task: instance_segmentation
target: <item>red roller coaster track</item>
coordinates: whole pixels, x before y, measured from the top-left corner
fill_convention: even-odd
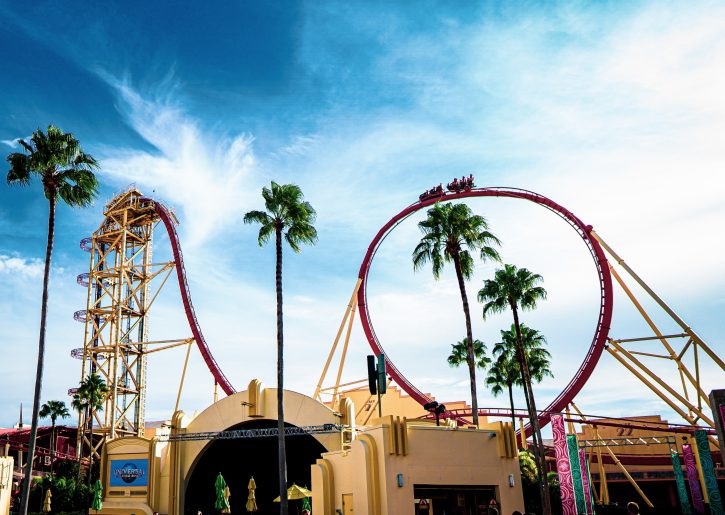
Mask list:
[[[215,360],[206,342],[198,322],[192,302],[184,264],[183,255],[174,223],[168,210],[159,202],[149,199],[144,199],[154,203],[156,212],[162,221],[169,236],[174,258],[175,266],[183,304],[186,316],[194,338],[205,362],[216,382],[228,396],[236,391]]]
[[[542,195],[527,190],[499,187],[475,188],[457,192],[443,192],[439,195],[412,204],[390,219],[379,231],[368,248],[359,271],[360,287],[358,291],[358,306],[361,322],[366,336],[371,347],[376,354],[386,354],[372,326],[367,301],[367,280],[373,259],[378,249],[387,236],[404,220],[416,212],[438,202],[471,197],[502,197],[526,200],[547,208],[565,220],[582,238],[593,258],[600,284],[600,311],[592,342],[583,362],[569,383],[553,402],[539,415],[539,421],[542,426],[549,422],[550,414],[563,411],[585,384],[592,373],[604,349],[610,326],[613,308],[613,294],[611,277],[605,255],[597,240],[590,236],[592,225],[586,225],[570,211]],[[431,400],[411,383],[398,369],[395,365],[386,358],[386,363],[390,377],[407,393],[422,405]]]
[[[472,197],[504,197],[531,201],[554,212],[572,226],[582,238],[589,249],[594,261],[600,284],[600,312],[592,343],[582,364],[569,383],[559,395],[540,415],[540,424],[546,424],[549,420],[549,414],[561,411],[572,401],[591,375],[602,353],[608,334],[613,309],[612,284],[606,258],[598,242],[590,236],[591,226],[586,225],[570,211],[542,195],[525,190],[499,187],[478,188],[457,192],[445,192],[438,196],[417,202],[405,208],[380,229],[368,248],[359,271],[361,283],[358,293],[358,306],[363,329],[373,351],[378,354],[385,353],[375,333],[370,317],[367,301],[367,279],[374,256],[387,235],[412,214],[437,202]],[[204,360],[215,380],[228,396],[236,391],[214,358],[206,342],[195,314],[185,270],[182,252],[174,222],[170,214],[163,204],[152,199],[145,199],[154,203],[156,212],[163,223],[169,236],[184,308],[193,335]],[[387,360],[388,374],[399,386],[422,405],[431,400],[410,382],[391,361]]]
[[[604,349],[610,326],[613,308],[613,295],[611,278],[606,257],[598,241],[591,236],[592,226],[586,225],[570,211],[542,195],[526,190],[501,187],[476,188],[455,192],[443,192],[410,205],[392,218],[380,229],[369,246],[359,270],[358,309],[365,334],[371,347],[376,354],[386,354],[373,329],[367,302],[367,281],[373,259],[378,249],[387,236],[403,221],[414,213],[440,201],[448,201],[471,197],[500,197],[526,200],[545,207],[565,220],[580,236],[591,253],[598,276],[600,287],[600,310],[592,342],[581,365],[565,388],[547,408],[540,412],[539,419],[542,426],[550,421],[550,414],[563,411],[588,380],[597,364]],[[163,223],[169,236],[185,313],[195,340],[205,362],[217,383],[228,396],[236,391],[214,358],[201,331],[192,302],[180,244],[173,217],[162,203],[149,198],[143,199],[154,204],[156,212]],[[389,375],[402,389],[422,405],[431,400],[411,383],[392,362],[386,358]],[[669,456],[659,457],[624,456],[621,461],[636,464],[669,464]],[[480,410],[483,415],[509,416],[508,410]],[[466,415],[452,414],[455,419]],[[688,432],[684,428],[678,432]]]

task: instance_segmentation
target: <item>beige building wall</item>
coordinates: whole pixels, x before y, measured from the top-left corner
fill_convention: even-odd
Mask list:
[[[448,426],[435,427],[435,423],[389,416],[374,420],[354,434],[354,440],[344,443],[339,433],[313,435],[328,450],[312,467],[313,514],[336,515],[335,509],[342,509],[343,495],[357,515],[411,515],[415,512],[414,485],[450,485],[493,486],[504,514],[523,509],[519,467],[511,426],[505,423],[483,423],[480,430],[456,428]],[[183,514],[185,492],[195,465],[209,444],[206,440],[163,442],[141,438],[124,438],[110,441],[104,449],[104,505],[101,514]],[[161,427],[156,435],[221,431],[253,419],[277,419],[276,389],[264,389],[259,381],[252,381],[248,390],[219,400],[199,414],[188,416],[181,411],[176,412],[168,428]],[[329,407],[299,393],[284,391],[286,422],[297,426],[349,423],[355,412],[355,405],[348,400],[342,403],[342,413],[333,412]],[[108,489],[108,469],[110,459],[149,458],[149,484],[147,488]],[[509,487],[509,474],[514,477],[514,485]],[[402,487],[397,482],[398,474],[402,475]]]
[[[348,504],[351,498],[355,515],[411,515],[415,513],[414,485],[459,486],[495,486],[502,513],[510,513],[514,510],[524,511],[518,460],[515,455],[504,456],[503,424],[491,424],[492,429],[478,430],[445,428],[432,425],[398,425],[381,419],[377,425],[361,430],[348,452],[340,451],[325,453],[312,470],[313,514],[335,515],[335,510],[343,510],[343,497]],[[402,486],[398,486],[397,475],[402,473]],[[514,478],[514,485],[509,487],[509,474]],[[406,438],[401,437],[400,430],[406,430]]]
[[[0,515],[9,515],[11,497],[13,474],[14,458],[9,456],[4,457],[0,457]]]

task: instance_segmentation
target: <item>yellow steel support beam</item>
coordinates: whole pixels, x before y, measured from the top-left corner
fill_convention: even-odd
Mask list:
[[[320,394],[322,387],[324,381],[341,336],[346,323],[355,303],[356,303],[357,293],[361,284],[362,280],[358,278],[355,285],[353,292],[348,303],[343,317],[324,367],[313,396],[313,399],[321,400]]]
[[[700,409],[682,396],[661,378],[650,370],[647,367],[620,345],[610,339],[610,346],[607,350],[650,388],[655,393],[672,407],[684,418],[694,425],[695,423],[693,417],[685,412],[666,395],[643,376],[640,371],[645,373],[666,392],[677,400],[689,410],[712,427],[714,426],[714,422]],[[615,348],[617,352],[612,352],[611,347]],[[631,363],[626,363],[625,356]]]
[[[653,505],[630,474],[607,444],[603,446],[612,459],[617,467],[619,468],[638,493],[645,503],[652,509]],[[587,421],[587,418],[582,413],[576,405],[572,401],[571,405],[576,411],[582,420]],[[597,430],[596,435],[598,440],[603,442],[599,436]]]
[[[624,261],[596,232],[592,230],[590,234],[594,237],[611,256],[614,257],[618,264],[634,278],[635,280],[657,303],[689,336],[695,340],[717,365],[723,370],[725,370],[725,363],[674,311],[645,283]]]
[[[609,264],[610,271],[612,275],[649,326],[656,335],[671,357],[672,359],[676,361],[682,385],[685,398],[689,401],[689,397],[687,388],[684,377],[683,364],[677,357],[677,355],[671,346],[640,303],[618,274],[611,264]],[[695,387],[699,390],[699,384],[695,384],[688,371],[688,376]]]
[[[345,363],[350,337],[355,315],[355,311],[357,306],[357,296],[354,296],[353,303],[348,320],[347,328],[339,365],[333,392],[333,406],[336,406],[339,401],[338,397],[340,381]]]
[[[192,346],[193,340],[189,340],[186,355],[183,367],[179,385],[175,406],[174,411],[175,414],[179,409],[180,399],[183,387],[184,382],[191,350]]]

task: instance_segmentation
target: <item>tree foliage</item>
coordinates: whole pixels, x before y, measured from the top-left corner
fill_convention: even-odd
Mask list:
[[[451,352],[447,359],[449,366],[454,367],[458,367],[467,362],[468,350],[468,342],[466,337],[463,340],[451,345]],[[487,367],[491,363],[491,359],[486,354],[487,349],[485,344],[476,338],[473,343],[474,357],[477,367],[483,369]]]
[[[24,186],[29,184],[34,176],[40,178],[46,199],[55,201],[59,199],[73,207],[84,207],[89,205],[97,195],[98,183],[93,170],[98,169],[98,162],[91,156],[83,152],[79,142],[71,133],[66,133],[50,124],[45,132],[38,128],[28,141],[19,138],[18,142],[26,152],[17,152],[9,154],[6,159],[11,166],[7,176],[7,184]]]

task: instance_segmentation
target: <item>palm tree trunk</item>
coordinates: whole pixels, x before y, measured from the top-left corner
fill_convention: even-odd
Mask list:
[[[84,439],[87,417],[87,409],[85,412],[79,411],[79,425],[82,424],[81,433],[80,443],[77,450],[78,456],[78,461],[77,482],[80,483],[81,477],[82,462],[83,452]]]
[[[89,466],[87,478],[87,482],[90,487],[91,483],[91,479],[93,463],[94,454],[93,431],[93,413],[95,405],[94,393],[91,389],[91,394],[90,399],[92,408],[89,411],[90,416],[89,419],[90,447],[89,460]]]
[[[513,395],[513,384],[511,383],[507,384],[509,396],[511,413],[512,424],[512,428],[514,432],[514,436],[515,435],[516,427],[516,422],[514,402]]]
[[[511,300],[509,302],[512,310],[517,338],[517,343],[518,353],[525,393],[529,398],[529,414],[534,436],[534,444],[537,456],[537,464],[539,479],[539,486],[542,504],[542,508],[544,515],[551,515],[551,506],[546,474],[545,449],[543,444],[533,392],[531,385],[531,380],[519,322],[516,303]]]
[[[467,344],[467,361],[470,379],[471,399],[473,423],[477,428],[479,426],[478,407],[476,385],[476,374],[475,369],[476,365],[475,360],[470,312],[463,275],[458,254],[454,254],[453,257],[459,287],[461,295],[466,326]]]
[[[56,420],[53,418],[51,418],[52,425],[51,442],[51,474],[53,473],[55,458],[55,449],[56,443],[55,430]]]
[[[50,268],[53,245],[56,201],[54,193],[49,200],[49,209],[47,243],[46,250],[41,307],[40,329],[34,397],[28,455],[20,507],[20,515],[27,515],[30,489],[32,483],[31,479],[36,442],[42,385],[44,361],[46,324],[48,299],[48,289]]]
[[[276,228],[276,284],[277,306],[277,352],[278,356],[277,365],[277,392],[278,414],[278,458],[279,480],[280,502],[280,515],[288,515],[288,509],[286,467],[286,453],[284,427],[284,410],[283,399],[284,395],[283,384],[283,310],[282,287],[282,228],[278,225]]]

